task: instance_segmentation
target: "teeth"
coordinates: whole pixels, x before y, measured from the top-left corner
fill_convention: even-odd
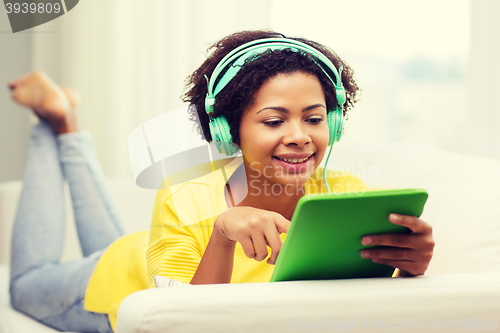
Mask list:
[[[281,160],[282,160],[286,162],[295,164],[297,163],[301,163],[307,160],[309,157],[301,159],[287,159],[277,158]]]

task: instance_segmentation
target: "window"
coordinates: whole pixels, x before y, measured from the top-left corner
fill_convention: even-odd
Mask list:
[[[362,91],[361,98],[349,115],[345,136],[380,141],[422,141],[454,151],[462,151],[465,138],[462,134],[465,127],[468,93],[466,80],[468,64],[470,37],[470,0],[412,1],[384,0],[360,0],[340,1],[336,0],[308,1],[305,7],[303,1],[293,0],[274,0],[271,19],[273,29],[289,35],[300,35],[328,45],[352,66],[355,76]]]

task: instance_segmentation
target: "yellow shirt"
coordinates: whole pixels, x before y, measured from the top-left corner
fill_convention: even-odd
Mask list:
[[[187,283],[191,281],[210,239],[214,223],[219,214],[228,208],[224,194],[225,178],[231,176],[239,165],[234,165],[224,168],[228,176],[224,177],[220,170],[191,181],[157,191],[150,230],[125,236],[111,244],[101,257],[90,279],[85,296],[85,310],[108,314],[112,328],[115,329],[118,308],[125,297],[139,290],[155,287],[154,276],[159,275]],[[231,283],[254,282],[269,282],[274,266],[267,264],[265,260],[260,262],[246,257],[240,244],[236,244]],[[366,190],[365,184],[352,173],[331,171],[326,174],[331,192],[361,192]],[[326,188],[323,183],[323,168],[318,168],[306,184],[306,194],[326,192]],[[281,238],[285,240],[286,235],[282,233]]]
[[[146,269],[146,260],[145,253],[148,247],[149,231],[145,230],[122,237],[111,244],[102,255],[89,281],[84,298],[84,307],[86,311],[104,313],[108,314],[109,320],[114,331],[118,309],[122,301],[129,295],[137,291],[148,288]]]
[[[188,284],[194,275],[210,239],[215,220],[227,207],[224,191],[225,182],[221,172],[215,172],[206,177],[201,177],[195,181],[184,183],[172,193],[158,191],[151,228],[150,243],[147,253],[148,283],[150,288],[154,288],[154,276],[158,275],[183,282]],[[267,264],[265,260],[259,262],[246,256],[240,244],[236,245],[231,283],[254,282],[269,282],[274,266]],[[329,187],[332,192],[364,192],[367,188],[361,180],[351,173],[332,171],[328,170],[327,175]],[[326,187],[323,183],[323,168],[318,168],[306,184],[304,193],[309,194],[326,192]],[[227,173],[231,175],[238,166],[233,166]],[[282,233],[281,237],[284,242],[286,235]]]

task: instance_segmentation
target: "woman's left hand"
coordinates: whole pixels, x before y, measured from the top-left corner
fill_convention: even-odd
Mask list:
[[[390,248],[373,248],[361,250],[361,256],[371,260],[376,263],[385,264],[395,268],[399,268],[405,276],[423,275],[428,267],[433,254],[433,249],[435,244],[432,235],[432,227],[422,220],[414,216],[401,215],[397,214],[389,214],[389,220],[391,223],[407,227],[412,231],[408,234],[396,234],[368,235],[363,237],[361,241],[363,245],[374,245],[387,246]]]

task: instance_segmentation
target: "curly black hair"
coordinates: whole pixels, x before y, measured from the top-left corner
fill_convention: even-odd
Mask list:
[[[234,143],[239,144],[239,127],[244,111],[252,104],[254,95],[262,85],[267,80],[279,74],[291,74],[297,72],[302,72],[314,75],[318,78],[325,94],[327,110],[332,110],[337,103],[334,86],[310,55],[300,52],[284,49],[265,52],[247,61],[232,80],[217,95],[213,106],[214,116],[225,115],[229,124]],[[346,91],[347,100],[344,106],[344,116],[353,106],[360,90],[353,78],[353,70],[330,49],[318,43],[303,38],[287,37],[282,34],[267,30],[258,30],[256,31],[245,31],[234,33],[211,45],[208,50],[209,55],[202,65],[186,79],[185,91],[182,100],[196,106],[196,114],[194,114],[194,108],[190,108],[191,119],[200,122],[203,137],[208,142],[212,141],[209,129],[209,116],[205,110],[205,99],[208,87],[205,76],[210,77],[218,63],[230,52],[239,46],[254,40],[265,38],[290,38],[308,44],[322,53],[338,68],[343,65],[342,82]]]

